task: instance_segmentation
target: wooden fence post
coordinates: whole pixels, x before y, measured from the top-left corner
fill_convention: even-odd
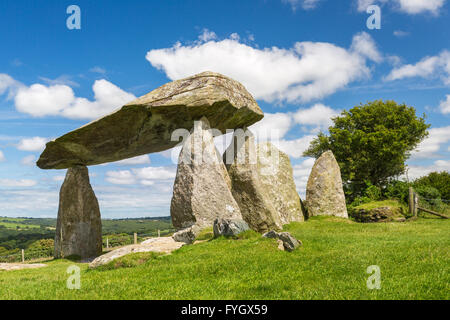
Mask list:
[[[106,248],[109,249],[109,238],[106,238]]]
[[[411,187],[409,187],[409,196],[408,200],[409,208],[409,213],[410,215],[414,215],[414,195],[413,188]]]
[[[160,230],[158,228],[158,239],[160,236]]]
[[[413,207],[414,217],[417,217],[418,209],[418,196],[415,192],[414,194],[414,202]]]
[[[22,263],[24,263],[25,262],[24,249],[21,250]]]
[[[137,244],[137,233],[134,233],[134,244]]]

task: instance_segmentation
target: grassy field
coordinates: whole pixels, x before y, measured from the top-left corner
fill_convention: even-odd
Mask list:
[[[0,217],[0,226],[3,226],[8,229],[13,229],[17,230],[18,229],[27,229],[40,228],[40,226],[35,224],[28,224],[22,223],[26,220],[25,219],[19,218],[6,218]]]
[[[394,208],[401,207],[406,214],[408,211],[408,207],[404,204],[403,204],[396,200],[383,200],[381,201],[373,201],[369,203],[362,204],[354,208],[360,209],[364,209],[369,210],[376,208],[383,207],[392,207]]]
[[[264,239],[250,231],[238,240],[220,238],[184,247],[170,255],[140,254],[130,255],[99,269],[91,270],[84,264],[77,264],[81,269],[81,290],[70,290],[66,288],[67,268],[75,263],[65,260],[51,261],[46,268],[31,270],[0,272],[0,299],[7,299],[450,299],[450,225],[448,220],[438,219],[421,219],[404,223],[361,224],[336,218],[316,217],[306,222],[291,224],[285,228],[304,243],[302,248],[291,253],[279,251],[274,240]],[[369,265],[379,265],[381,272],[381,290],[369,290],[365,284],[370,275],[365,272]]]

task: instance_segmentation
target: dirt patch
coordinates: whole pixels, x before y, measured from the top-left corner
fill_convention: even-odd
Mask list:
[[[168,254],[175,250],[176,250],[185,245],[185,243],[179,242],[174,241],[171,237],[162,237],[158,238],[153,238],[145,241],[140,244],[126,246],[109,252],[103,255],[98,257],[90,263],[89,268],[95,268],[99,266],[104,265],[116,259],[126,255],[134,253],[149,252],[163,253]]]
[[[0,263],[0,270],[9,271],[27,269],[32,269],[44,267],[48,266],[45,264],[27,264],[9,263]]]

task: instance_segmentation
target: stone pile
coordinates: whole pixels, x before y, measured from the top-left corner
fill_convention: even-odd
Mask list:
[[[262,237],[276,239],[279,243],[279,249],[282,250],[291,252],[293,251],[302,245],[301,241],[295,238],[288,232],[282,232],[278,233],[278,232],[272,230],[262,235],[264,236]]]

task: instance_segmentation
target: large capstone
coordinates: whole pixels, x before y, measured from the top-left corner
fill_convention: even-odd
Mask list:
[[[341,175],[340,168],[332,152],[331,151],[327,151],[320,156],[316,161],[311,172],[307,183],[306,196],[306,204],[309,216],[317,216],[321,215],[334,216],[348,218],[346,204]]]
[[[217,73],[205,72],[185,79],[171,82],[127,104],[118,110],[48,143],[37,164],[41,169],[62,169],[71,167],[75,165],[95,165],[134,157],[145,154],[167,150],[173,147],[179,143],[179,135],[175,133],[175,129],[184,129],[191,130],[195,120],[199,120],[203,117],[207,118],[211,126],[225,133],[227,129],[233,129],[250,125],[262,119],[264,115],[256,102],[243,85],[236,81]]]
[[[55,239],[55,257],[59,258],[64,257],[77,256],[83,259],[88,258],[96,257],[102,253],[102,231],[100,211],[97,199],[90,184],[87,166],[75,166],[67,170],[66,177],[60,191],[60,197]]]
[[[251,229],[260,232],[265,232],[275,229],[277,230],[282,228],[282,223],[281,218],[274,205],[265,187],[261,181],[258,169],[258,162],[254,135],[248,130],[237,129],[233,136],[232,142],[225,152],[223,157],[227,167],[229,175],[231,179],[232,193],[241,210],[242,218],[247,222]]]
[[[238,206],[231,193],[230,186],[230,180],[225,166],[214,144],[213,135],[206,118],[202,118],[200,121],[196,121],[192,132],[185,141],[180,154],[176,177],[173,189],[173,197],[171,203],[171,216],[174,227],[178,229],[183,229],[188,228],[194,225],[199,229],[205,227],[212,227],[215,219],[219,218],[242,219],[241,214]]]
[[[304,215],[299,194],[298,194],[293,176],[293,169],[288,155],[281,151],[269,142],[265,142],[257,144],[258,162],[258,172],[261,186],[271,201],[274,208],[278,213],[282,224],[288,224],[292,222],[299,222],[304,221]]]

